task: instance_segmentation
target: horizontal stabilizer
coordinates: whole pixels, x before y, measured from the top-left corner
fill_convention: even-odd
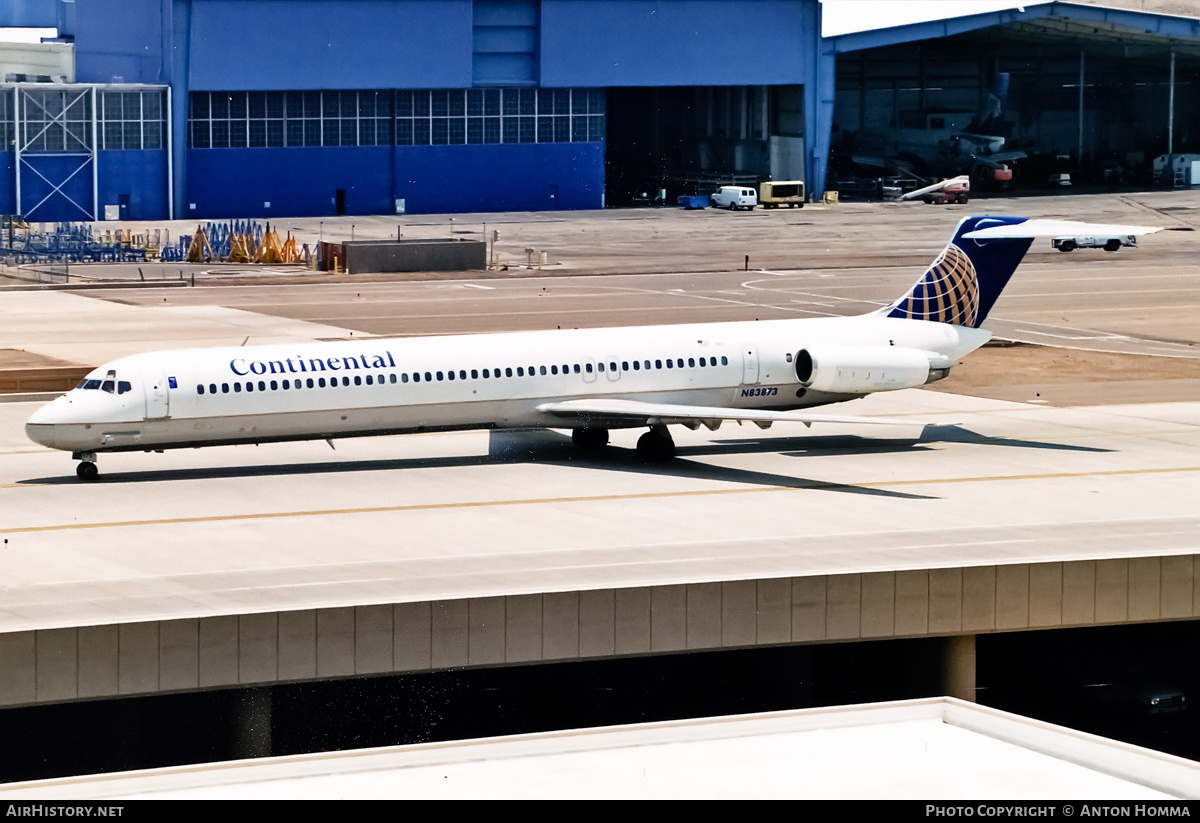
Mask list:
[[[773,422],[830,423],[883,425],[928,425],[951,426],[957,423],[940,421],[936,422],[880,417],[858,417],[810,413],[806,411],[778,411],[774,410],[693,406],[684,404],[664,404],[620,399],[587,398],[583,399],[548,403],[537,406],[537,411],[561,417],[603,423],[635,423],[639,425],[731,420],[769,423]]]
[[[1162,227],[1154,227],[1090,223],[1074,221],[1039,219],[1031,219],[1018,223],[1012,223],[974,230],[963,235],[966,239],[998,239],[1063,238],[1102,236],[1144,235],[1160,231]]]

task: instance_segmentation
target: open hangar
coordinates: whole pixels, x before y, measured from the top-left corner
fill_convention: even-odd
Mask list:
[[[680,702],[674,690],[709,684],[712,711],[776,707],[776,701],[816,704],[947,692],[973,698],[981,685],[1009,693],[994,704],[1018,708],[1043,696],[1070,670],[1073,688],[1109,681],[1129,668],[1187,686],[1196,675],[1175,651],[1193,645],[1198,611],[1194,535],[1187,524],[1114,536],[1138,548],[1093,557],[1075,541],[1103,526],[1056,538],[1076,556],[1016,562],[940,557],[924,566],[861,570],[810,568],[783,574],[768,556],[755,576],[732,566],[699,575],[668,567],[669,582],[653,578],[565,586],[560,580],[529,591],[513,583],[528,573],[518,565],[496,573],[503,582],[444,587],[440,595],[387,600],[363,588],[289,605],[248,602],[232,571],[207,600],[182,577],[164,586],[157,601],[129,588],[99,597],[89,583],[73,594],[94,608],[85,615],[49,617],[38,589],[23,605],[9,599],[9,624],[0,640],[0,696],[12,728],[29,730],[30,752],[54,738],[38,731],[84,722],[97,736],[75,751],[90,764],[115,750],[121,765],[158,763],[146,753],[173,735],[179,748],[224,756],[268,754],[289,746],[288,736],[307,724],[320,729],[294,746],[384,741],[363,731],[369,726],[415,729],[427,709],[460,736],[529,727],[504,723],[504,712],[575,718],[571,689],[583,691],[598,680],[588,662],[635,666],[625,681],[667,684],[665,689],[633,698],[639,718],[671,716]],[[478,688],[495,693],[526,691],[538,706],[480,702],[453,718],[435,694]],[[415,717],[383,723],[363,707],[395,706],[397,690],[406,691]],[[1113,470],[1179,476],[1194,470],[1156,455],[1154,463]],[[238,551],[255,530],[200,533]],[[759,677],[770,681],[777,694],[729,701]],[[188,203],[188,164],[201,149],[187,148],[174,180]],[[549,676],[538,688],[500,682],[540,669]],[[584,530],[595,515],[586,512],[556,522]],[[249,164],[256,149],[248,146],[221,162]],[[624,516],[617,500],[597,519],[612,524]],[[462,685],[472,671],[498,677],[488,685]],[[1049,664],[1037,674],[1011,663],[1017,657]],[[149,527],[175,542],[169,516]],[[203,554],[206,543],[194,535],[180,551]],[[447,681],[396,679],[412,672],[449,677]],[[977,72],[976,99],[986,92],[991,72]],[[108,526],[118,543],[138,524]],[[612,547],[630,548],[618,529],[606,536]],[[261,185],[275,185],[282,203],[289,203],[284,184],[265,177]],[[267,540],[305,542],[300,529]],[[632,719],[615,710],[599,715],[605,723]],[[497,510],[538,502],[496,499]],[[1037,545],[1037,523],[1019,538]],[[817,484],[854,486],[845,479],[827,478]],[[1081,658],[1096,667],[1082,676],[1077,665]],[[619,94],[606,86],[605,110]],[[365,498],[375,491],[365,483],[354,490]],[[11,769],[30,765],[14,752]],[[751,508],[732,512],[753,523]],[[970,532],[970,522],[956,521],[957,531]],[[1008,668],[1021,682],[995,674]],[[750,658],[761,647],[773,658]],[[431,533],[456,526],[449,518]],[[1055,480],[1047,463],[1042,483]],[[429,460],[421,453],[394,459]],[[641,520],[654,525],[653,508]]]

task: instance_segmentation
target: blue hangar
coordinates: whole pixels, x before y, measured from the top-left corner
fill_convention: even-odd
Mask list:
[[[22,212],[31,220],[89,220],[116,203],[130,219],[241,217],[602,208],[651,189],[666,173],[734,172],[788,179],[807,176],[810,190],[821,190],[824,149],[803,136],[817,131],[817,101],[832,95],[804,91],[817,87],[820,4],[812,0],[172,0],[15,0],[0,25],[47,25],[74,39],[75,84],[8,84],[0,94],[0,134],[11,150],[0,156],[0,213]]]
[[[10,74],[0,78],[0,213],[21,213],[33,221],[585,209],[671,197],[721,180],[804,179],[811,198],[824,191],[832,141],[921,125],[943,97],[953,108],[977,109],[1010,55],[1019,53],[1030,83],[1047,76],[1045,66],[1070,63],[1055,96],[1022,85],[1021,66],[1014,68],[1012,99],[1055,109],[1015,119],[1016,136],[1099,151],[1102,142],[1071,135],[1098,124],[1078,82],[1079,53],[1104,51],[1102,68],[1119,75],[1126,59],[1139,54],[1151,74],[1153,95],[1141,76],[1118,78],[1143,109],[1108,102],[1115,131],[1124,117],[1146,120],[1145,100],[1165,132],[1167,53],[1179,49],[1182,73],[1197,66],[1197,21],[1071,3],[1027,3],[1024,8],[824,37],[818,0],[7,0],[0,5],[0,26],[49,26],[73,49],[74,77],[63,80]],[[1192,77],[1178,95],[1190,113]]]

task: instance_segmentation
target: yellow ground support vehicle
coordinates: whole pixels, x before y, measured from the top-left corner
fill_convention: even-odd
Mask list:
[[[805,187],[803,181],[765,181],[760,184],[759,201],[765,209],[778,208],[781,204],[790,207],[803,207],[805,200]]]

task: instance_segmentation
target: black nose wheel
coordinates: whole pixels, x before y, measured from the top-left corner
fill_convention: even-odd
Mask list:
[[[647,462],[667,462],[675,457],[675,445],[666,426],[660,424],[654,426],[639,438],[637,445],[638,455]]]
[[[93,462],[82,462],[77,465],[77,477],[82,481],[89,482],[97,480],[99,475],[97,465]]]

